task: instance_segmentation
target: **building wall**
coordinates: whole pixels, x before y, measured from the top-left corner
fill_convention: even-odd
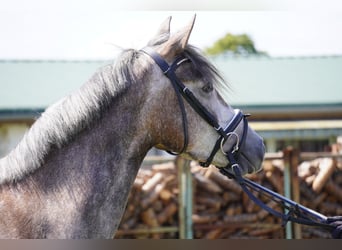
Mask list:
[[[259,121],[250,123],[253,128],[264,138],[268,152],[275,152],[283,149],[288,146],[291,146],[296,148],[303,152],[313,152],[330,151],[331,145],[336,143],[338,137],[342,135],[342,120],[338,119],[322,120],[324,119],[314,120],[308,120],[302,119],[300,120],[285,120],[265,121],[261,122]]]
[[[28,130],[29,126],[27,123],[21,122],[13,122],[9,123],[0,123],[0,157],[2,157],[8,154],[18,143],[22,138],[26,131]]]
[[[269,122],[270,126],[274,128],[274,130],[265,131],[263,127],[257,126],[257,122],[250,122],[250,125],[264,138],[267,150],[267,152],[276,152],[290,145],[304,152],[327,151],[329,150],[329,146],[336,143],[338,137],[342,135],[342,127],[331,129],[319,127],[309,130],[301,128],[290,130],[277,130],[275,123]],[[26,122],[7,122],[3,123],[0,123],[0,158],[6,155],[16,146],[30,126],[30,123]],[[156,149],[151,149],[148,155],[167,155],[167,153]]]

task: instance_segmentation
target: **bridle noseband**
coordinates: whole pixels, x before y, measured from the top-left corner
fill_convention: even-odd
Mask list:
[[[243,114],[240,110],[236,109],[234,111],[234,115],[231,121],[223,129],[219,124],[215,117],[206,109],[194,95],[179,79],[176,75],[175,70],[183,63],[192,61],[190,59],[183,55],[176,58],[170,65],[155,51],[149,47],[140,50],[150,56],[160,68],[166,77],[168,77],[175,91],[181,111],[183,123],[184,143],[182,150],[178,153],[168,152],[172,154],[180,154],[186,151],[188,143],[188,139],[187,118],[183,98],[187,101],[190,105],[208,124],[212,126],[219,135],[219,136],[209,156],[205,162],[200,162],[200,165],[208,168],[217,152],[221,149],[228,159],[230,167],[237,163],[237,160],[246,138],[248,127],[248,123],[246,118],[248,115]],[[223,150],[223,145],[232,136],[236,137],[236,143],[231,150],[227,152]],[[243,120],[243,132],[241,137],[234,131],[241,122]]]

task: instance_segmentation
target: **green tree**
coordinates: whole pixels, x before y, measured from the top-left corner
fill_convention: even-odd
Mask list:
[[[238,55],[241,54],[245,55],[246,54],[265,54],[262,52],[257,51],[252,40],[248,35],[244,34],[234,35],[230,33],[227,33],[224,37],[218,40],[210,47],[205,50],[207,54],[211,55],[215,55],[220,54],[226,52],[231,52]]]

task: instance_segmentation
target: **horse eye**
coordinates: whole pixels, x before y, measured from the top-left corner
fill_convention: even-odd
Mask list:
[[[210,93],[209,92],[213,91],[213,86],[209,84],[205,85],[203,88],[202,86],[202,90],[206,93]]]

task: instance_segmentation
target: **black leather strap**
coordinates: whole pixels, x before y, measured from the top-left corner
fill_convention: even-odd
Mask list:
[[[182,149],[178,152],[167,151],[169,154],[176,155],[183,153],[186,149],[188,145],[188,136],[187,119],[187,115],[186,115],[184,103],[177,84],[176,85],[176,80],[178,80],[175,74],[175,70],[181,65],[181,63],[188,61],[188,59],[186,58],[177,58],[170,66],[159,54],[149,47],[147,47],[140,51],[142,51],[150,56],[160,68],[163,72],[170,80],[173,87],[175,91],[180,108],[182,116],[182,119],[184,140]]]
[[[221,146],[221,141],[224,140],[224,141],[228,139],[228,135],[230,131],[231,132],[235,130],[242,120],[244,120],[244,125],[243,132],[242,136],[245,137],[247,133],[248,125],[246,117],[241,111],[237,111],[231,121],[226,127],[223,131],[223,135],[221,134],[219,138],[216,142],[209,156],[205,162],[200,162],[199,164],[203,167],[208,167],[211,163],[214,157],[220,148]],[[242,144],[245,140],[245,138],[242,138],[239,143],[238,148],[242,148]],[[234,155],[229,156],[232,157],[236,158],[238,157]],[[231,152],[226,152],[227,155]],[[236,154],[240,151],[238,150],[237,150]]]
[[[198,114],[213,127],[217,130],[220,135],[224,136],[224,132],[218,123],[213,115],[203,106],[193,94],[178,78],[175,73],[175,70],[184,62],[189,61],[189,59],[183,56],[176,58],[174,62],[170,66],[159,54],[149,47],[147,47],[141,50],[149,55],[156,63],[161,69],[165,75],[169,78],[171,82],[174,86],[181,94]]]
[[[180,95],[184,96],[183,97],[194,110],[210,125],[216,130],[219,135],[219,137],[209,157],[203,165],[209,166],[218,150],[220,149],[220,144],[222,140],[226,140],[228,137],[228,133],[234,131],[239,124],[245,116],[241,111],[237,112],[232,120],[225,129],[222,128],[216,119],[201,103],[187,87],[180,81],[176,75],[175,71],[182,63],[191,61],[186,57],[181,55],[174,60],[170,66],[155,50],[150,47],[147,47],[141,50],[143,52],[150,56],[160,68],[165,75],[170,79],[170,81],[176,92],[179,104],[182,111],[184,136],[184,147],[180,153],[184,152],[186,148],[188,141],[187,121],[185,109],[183,101]],[[246,137],[247,129],[243,130],[242,140],[240,140],[240,144],[242,144]],[[234,151],[234,157],[238,157],[238,150],[231,150]],[[247,128],[247,121],[248,120],[244,119],[245,126],[243,127]],[[230,154],[233,152],[228,152],[226,153]]]
[[[219,168],[219,171],[224,175],[235,180],[241,187],[250,199],[263,209],[275,216],[282,219],[283,223],[283,227],[289,221],[305,225],[312,226],[318,226],[329,230],[333,230],[334,226],[326,217],[291,200],[284,197],[279,194],[260,185],[248,179],[243,178],[241,174],[240,166],[237,164],[233,164],[232,168],[233,172],[228,171],[232,169],[224,168]],[[249,189],[249,188],[261,194],[266,195],[275,201],[283,207],[288,208],[288,213],[282,213],[273,209],[266,204],[254,195]],[[341,221],[342,217],[337,219]]]

